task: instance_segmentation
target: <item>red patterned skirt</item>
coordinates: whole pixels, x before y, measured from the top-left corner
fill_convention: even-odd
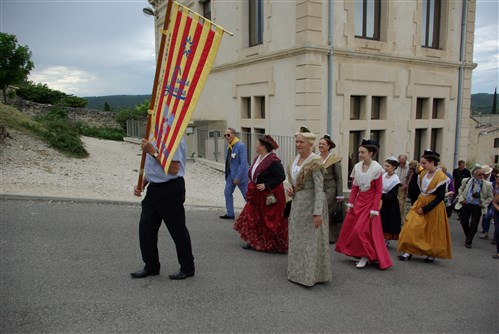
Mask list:
[[[241,239],[243,240],[253,248],[260,251],[276,252],[283,253],[287,252],[288,246],[288,220],[283,216],[285,205],[284,185],[280,184],[272,190],[278,202],[269,206],[265,204],[267,195],[270,191],[259,191],[254,183],[250,181],[247,193],[247,202],[241,213],[237,219],[233,227],[240,235]]]

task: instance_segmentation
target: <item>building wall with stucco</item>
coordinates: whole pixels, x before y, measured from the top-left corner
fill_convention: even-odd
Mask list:
[[[341,155],[344,161],[356,162],[359,139],[371,137],[378,140],[381,146],[378,161],[391,155],[406,154],[410,159],[417,158],[424,149],[431,148],[439,152],[447,166],[453,165],[455,158],[466,159],[468,154],[471,78],[473,55],[475,0],[467,1],[464,61],[460,62],[461,31],[463,27],[463,3],[459,1],[442,1],[439,48],[421,47],[423,1],[381,1],[381,7],[379,40],[355,37],[355,2],[310,0],[282,1],[263,0],[263,43],[249,48],[248,0],[217,1],[211,0],[211,20],[234,34],[224,36],[215,62],[191,121],[224,120],[226,124],[239,130],[285,136],[292,136],[302,124],[320,136],[328,131],[338,147],[334,151]],[[155,4],[160,15],[155,27],[162,27],[165,13],[166,1]],[[459,74],[462,64],[462,114],[458,118]],[[202,1],[179,1],[194,10],[202,13]],[[330,22],[333,28],[331,42],[327,32]],[[348,163],[343,163],[344,175],[348,174]],[[332,78],[330,92],[328,88],[328,77]],[[332,68],[327,64],[332,56]],[[334,7],[329,16],[329,5]]]

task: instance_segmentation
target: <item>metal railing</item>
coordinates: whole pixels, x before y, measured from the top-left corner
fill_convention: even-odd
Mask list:
[[[224,136],[224,131],[207,129],[193,128],[193,132],[190,136],[192,139],[192,151],[187,155],[191,156],[194,152],[194,156],[217,162],[224,163],[226,142]],[[285,169],[288,164],[294,158],[296,154],[294,141],[294,137],[288,136],[277,136],[271,135],[280,147],[275,152],[282,162]],[[251,164],[256,157],[255,146],[256,140],[264,134],[258,133],[248,133],[244,132],[238,134],[239,139],[247,145],[248,163]],[[142,138],[145,136],[146,120],[127,120],[127,136],[134,138]]]
[[[127,119],[126,124],[127,130],[126,128],[127,137],[136,138],[144,138],[147,122],[146,120],[128,120]]]
[[[223,137],[224,131],[200,129],[196,129],[195,132],[196,143],[194,145],[197,149],[196,155],[203,158],[214,161],[224,163],[226,142],[225,138]],[[271,135],[280,147],[275,151],[276,155],[280,158],[284,167],[295,157],[295,150],[294,137],[286,136],[277,136]],[[247,146],[247,160],[250,165],[257,156],[255,149],[256,140],[264,135],[260,133],[248,133],[244,132],[238,134],[239,139]]]

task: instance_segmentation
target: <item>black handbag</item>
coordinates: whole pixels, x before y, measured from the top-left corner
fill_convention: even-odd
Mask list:
[[[344,219],[343,210],[341,203],[338,203],[337,208],[332,218],[334,223],[342,223]]]
[[[283,214],[284,218],[289,218],[289,216],[290,214],[292,201],[288,201],[285,206]]]

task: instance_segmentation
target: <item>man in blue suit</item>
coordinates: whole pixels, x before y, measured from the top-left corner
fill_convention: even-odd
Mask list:
[[[224,192],[226,204],[227,213],[219,218],[224,219],[234,219],[235,215],[233,201],[233,193],[237,185],[240,190],[245,200],[246,200],[246,194],[249,180],[248,173],[249,166],[247,160],[247,152],[246,145],[237,138],[236,131],[232,128],[228,128],[225,132],[224,136],[227,141],[225,160],[225,175],[226,183]]]

